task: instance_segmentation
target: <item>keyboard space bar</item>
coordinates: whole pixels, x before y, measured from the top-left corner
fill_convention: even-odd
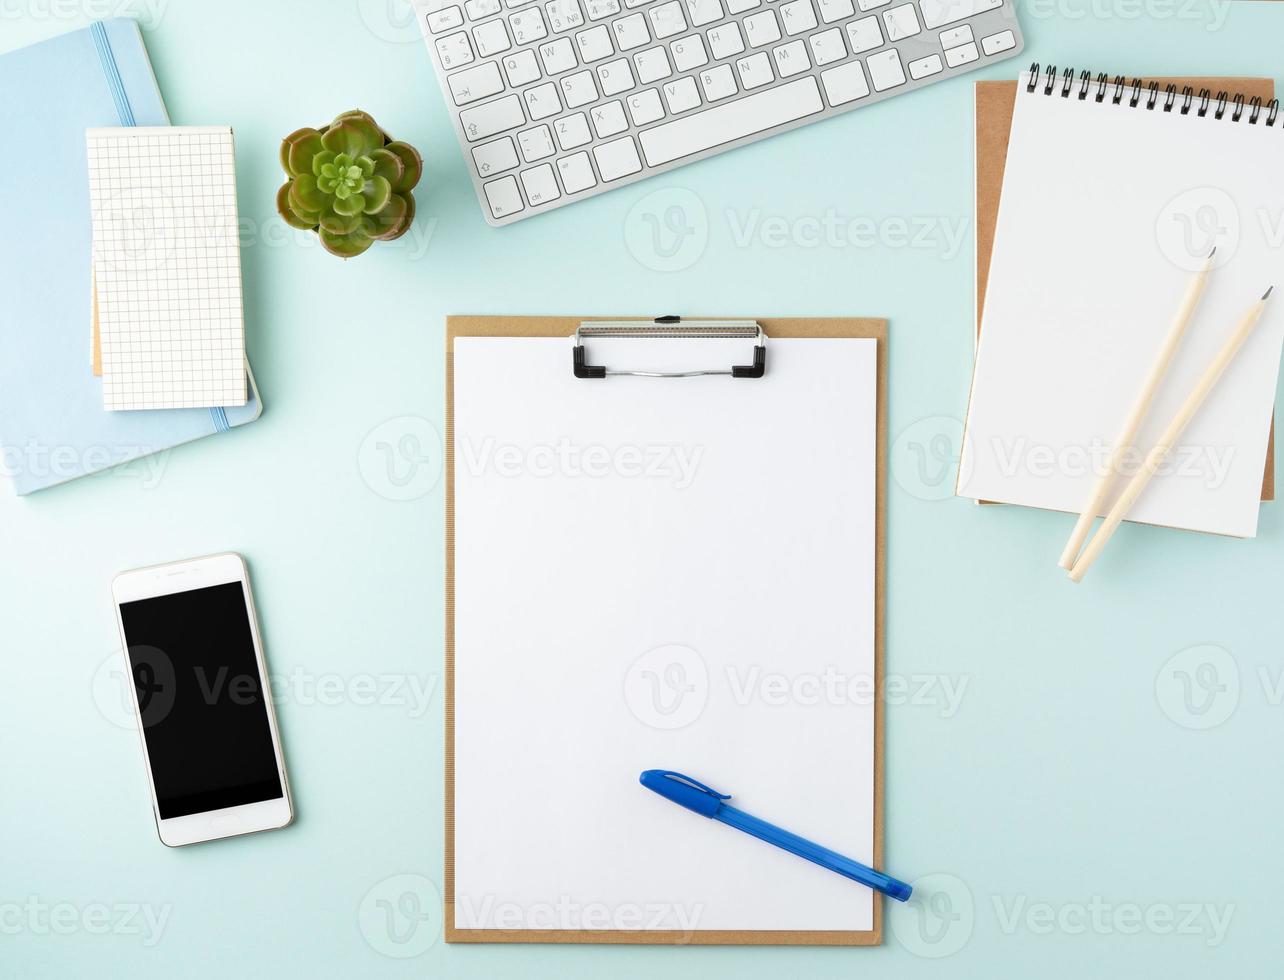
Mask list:
[[[796,81],[694,114],[689,115],[640,133],[639,137],[648,166],[653,167],[794,121],[823,110],[823,105],[815,79],[808,76]]]

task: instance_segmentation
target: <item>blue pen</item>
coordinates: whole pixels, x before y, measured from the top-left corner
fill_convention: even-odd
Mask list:
[[[687,776],[673,771],[653,769],[641,772],[640,783],[650,790],[703,816],[717,820],[903,902],[910,898],[912,889],[910,885],[721,802],[730,798]]]

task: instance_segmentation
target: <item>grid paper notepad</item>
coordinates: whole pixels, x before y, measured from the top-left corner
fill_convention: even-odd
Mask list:
[[[157,409],[240,406],[246,403],[245,352],[233,138],[230,127],[135,127],[86,130],[94,242],[93,257],[100,330],[104,407],[109,410]]]

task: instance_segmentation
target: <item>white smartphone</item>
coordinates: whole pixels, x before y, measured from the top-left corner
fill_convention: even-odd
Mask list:
[[[124,572],[112,581],[120,637],[127,662],[159,836],[166,846],[178,846],[284,827],[293,821],[293,812],[247,567],[241,555],[228,553]]]

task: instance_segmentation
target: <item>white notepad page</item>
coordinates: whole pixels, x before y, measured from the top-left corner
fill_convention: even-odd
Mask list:
[[[109,410],[234,406],[246,403],[245,352],[233,139],[228,127],[138,127],[87,130],[87,141],[94,243],[94,271],[99,307],[104,405]]]
[[[455,911],[457,928],[867,930],[873,926],[869,889],[661,798],[637,782],[644,768],[674,768],[734,795],[731,804],[866,863],[872,862],[874,841],[874,711],[869,695],[874,669],[876,486],[876,340],[772,339],[765,379],[573,379],[567,339],[457,338],[454,349],[455,505]],[[701,363],[749,363],[751,341],[591,340],[591,362],[679,371]],[[723,344],[712,359],[701,344]]]
[[[1216,101],[1201,119],[1196,98],[1188,115],[1180,115],[1181,95],[1168,113],[1162,91],[1155,109],[1129,105],[1131,88],[1115,106],[1110,85],[1104,103],[1079,98],[1076,80],[1069,98],[1044,94],[1042,79],[1032,94],[1019,82],[957,490],[962,496],[1075,512],[1083,506],[1165,337],[1192,275],[1215,244],[1217,267],[1137,442],[1143,453],[1150,448],[1243,315],[1271,284],[1284,290],[1284,134],[1259,122],[1215,117]],[[1180,448],[1129,513],[1132,520],[1239,536],[1255,535],[1284,323],[1284,297],[1278,296],[1187,430]]]

